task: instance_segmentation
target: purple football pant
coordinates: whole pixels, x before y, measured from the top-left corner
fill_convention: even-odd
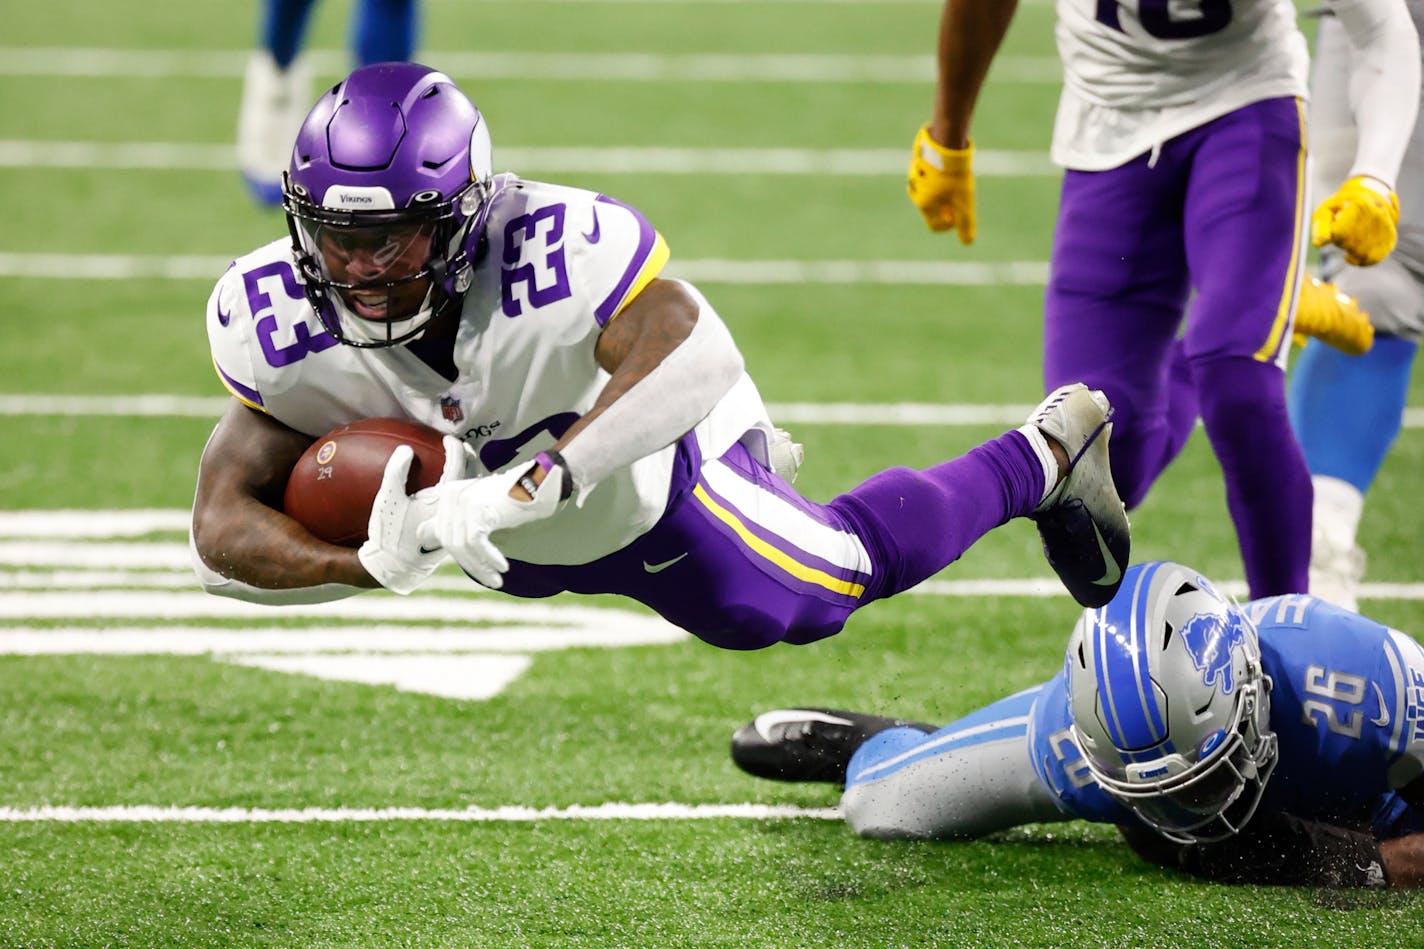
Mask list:
[[[1303,125],[1298,101],[1287,97],[1254,103],[1164,143],[1155,161],[1144,155],[1114,170],[1065,173],[1045,304],[1044,379],[1047,390],[1078,380],[1105,391],[1116,410],[1110,451],[1115,482],[1129,509],[1140,503],[1159,474],[1179,454],[1199,416],[1224,474],[1227,496],[1252,597],[1306,591],[1311,529],[1312,489],[1303,456],[1291,429],[1285,406],[1284,363],[1303,256]]]
[[[668,620],[713,645],[733,649],[756,649],[782,641],[801,645],[835,634],[857,607],[912,587],[957,559],[977,538],[1013,517],[1028,514],[1044,493],[1044,473],[1022,433],[1010,432],[955,459],[921,471],[905,468],[887,469],[823,506],[803,498],[789,484],[757,463],[741,444],[705,466],[691,436],[680,442],[668,509],[654,527],[623,549],[585,565],[567,566],[511,562],[503,590],[515,596],[536,597],[562,592],[623,594],[646,604]]]

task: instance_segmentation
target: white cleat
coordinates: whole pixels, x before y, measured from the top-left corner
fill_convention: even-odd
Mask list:
[[[1055,389],[1033,412],[1028,422],[1063,447],[1069,458],[1068,471],[1033,513],[1048,561],[1073,597],[1083,606],[1095,608],[1106,605],[1117,592],[1130,558],[1130,530],[1127,514],[1113,482],[1108,453],[1112,408],[1101,390],[1089,390],[1085,384],[1077,383]]]
[[[300,57],[285,70],[279,69],[269,52],[260,49],[251,55],[246,68],[237,128],[237,161],[244,183],[255,200],[262,204],[276,206],[281,204],[282,173],[288,168],[296,136],[313,102],[311,91],[312,79],[310,71]]]

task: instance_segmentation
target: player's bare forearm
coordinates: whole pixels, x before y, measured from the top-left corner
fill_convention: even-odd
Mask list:
[[[1424,832],[1381,842],[1379,848],[1383,860],[1385,872],[1391,886],[1399,888],[1415,888],[1424,887]]]
[[[322,542],[279,510],[287,475],[312,439],[234,401],[222,417],[202,456],[193,510],[193,540],[199,556],[209,568],[227,578],[267,590],[298,589],[333,583],[370,587],[376,585],[361,565],[355,550]]]
[[[937,50],[939,74],[933,114],[929,129],[931,137],[945,147],[959,149],[967,147],[970,139],[970,124],[977,100],[991,63],[1001,45],[1016,9],[1017,0],[944,0]]]

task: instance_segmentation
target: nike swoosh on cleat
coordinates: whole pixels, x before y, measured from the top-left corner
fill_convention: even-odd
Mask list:
[[[431,554],[440,551],[442,548],[438,546],[434,548],[426,548],[424,545],[420,545],[418,549],[420,554]]]
[[[802,721],[815,721],[831,724],[852,726],[852,721],[814,711],[781,709],[761,713],[753,722],[754,730],[768,743],[776,742],[770,733],[771,729],[779,725]]]
[[[650,574],[655,574],[661,572],[674,565],[689,555],[687,551],[680,555],[669,560],[656,564],[651,564],[646,561],[643,562],[643,567],[646,572]]]
[[[1090,521],[1102,556],[1105,564],[1105,572],[1099,579],[1092,581],[1095,585],[1104,586],[1109,586],[1118,582],[1122,576],[1121,569],[1111,552],[1096,523]]]
[[[1371,719],[1371,723],[1379,727],[1384,727],[1388,725],[1390,721],[1390,715],[1386,705],[1385,699],[1378,683],[1372,681],[1371,684],[1375,688],[1378,704],[1378,713],[1377,717]]]
[[[601,237],[600,225],[596,207],[592,208],[593,222],[593,226],[592,231],[582,234],[588,243],[593,244],[598,243]]]

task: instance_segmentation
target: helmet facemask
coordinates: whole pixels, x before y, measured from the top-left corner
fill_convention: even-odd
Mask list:
[[[418,337],[441,309],[456,299],[470,284],[468,238],[485,201],[485,183],[472,182],[451,200],[444,200],[437,190],[414,196],[412,208],[363,211],[317,206],[300,186],[288,181],[283,202],[307,295],[326,329],[342,343],[363,349],[398,345]]]
[[[1105,608],[1083,612],[1068,645],[1067,667],[1074,736],[1095,781],[1102,789],[1161,835],[1180,844],[1221,840],[1240,832],[1255,812],[1277,760],[1277,738],[1270,726],[1270,680],[1263,671],[1258,633],[1245,613],[1194,571],[1170,562],[1130,567],[1118,595]]]
[[[420,64],[399,62],[360,67],[320,97],[298,132],[284,186],[284,202],[294,253],[307,297],[326,329],[343,344],[364,348],[387,347],[416,339],[436,317],[456,306],[471,285],[474,260],[478,255],[493,184],[490,135],[481,113],[447,76]]]
[[[1237,718],[1230,728],[1212,731],[1190,755],[1174,754],[1126,766],[1126,780],[1104,772],[1089,757],[1088,766],[1098,784],[1153,829],[1169,840],[1185,844],[1219,841],[1239,833],[1255,813],[1278,758],[1277,736],[1263,725],[1268,719],[1270,679],[1257,672],[1252,683],[1239,686]]]

